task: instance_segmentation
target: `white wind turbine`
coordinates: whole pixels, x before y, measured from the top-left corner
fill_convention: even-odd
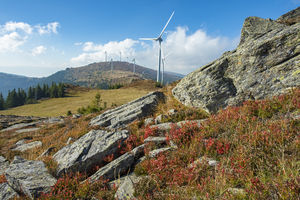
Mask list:
[[[165,64],[166,59],[171,53],[171,52],[166,55],[165,56],[163,50],[162,52],[162,79],[161,83],[164,84],[164,78]]]
[[[163,41],[162,37],[165,30],[169,23],[175,12],[174,10],[170,17],[160,34],[157,38],[140,38],[140,40],[151,40],[158,41],[159,43],[159,60],[158,64],[157,77],[157,82],[161,82],[161,61],[162,63],[161,54],[161,42]]]

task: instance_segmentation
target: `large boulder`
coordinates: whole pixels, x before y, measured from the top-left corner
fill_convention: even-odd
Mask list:
[[[124,154],[118,158],[109,163],[100,169],[88,179],[91,182],[97,181],[101,178],[112,180],[117,178],[127,173],[129,173],[129,171],[134,164],[138,159],[144,155],[144,145],[140,145],[131,151]]]
[[[149,94],[133,101],[116,108],[111,110],[109,110],[98,116],[92,119],[90,123],[91,126],[98,126],[105,127],[111,129],[113,129],[122,128],[126,126],[130,123],[136,120],[147,116],[151,114],[158,104],[158,102],[164,98],[164,94],[161,92],[156,91],[156,92],[149,93]]]
[[[224,53],[220,58],[207,65],[202,67],[183,78],[172,91],[175,98],[187,106],[199,107],[211,112],[215,112],[220,108],[224,108],[230,105],[238,105],[242,102],[248,99],[261,99],[285,93],[288,88],[296,87],[300,85],[299,71],[300,65],[300,24],[297,20],[294,25],[289,25],[268,19],[263,19],[256,17],[250,17],[245,20],[241,35],[240,43],[236,50]]]
[[[0,186],[0,200],[8,200],[13,199],[18,197],[18,195],[15,190],[8,185],[8,183],[1,183]]]
[[[26,160],[20,157],[16,156],[10,165],[5,172],[5,176],[10,187],[11,187],[18,192],[23,193],[32,199],[37,198],[41,193],[45,193],[49,192],[52,186],[54,186],[57,180],[49,174],[45,165],[42,161],[36,161]]]
[[[58,163],[57,174],[59,176],[63,173],[76,172],[74,171],[84,172],[88,172],[94,167],[102,163],[104,158],[110,155],[113,155],[119,152],[119,147],[128,136],[128,131],[126,130],[114,132],[114,131],[110,132],[99,130],[93,130],[81,137],[76,141],[71,144],[66,146],[53,155],[53,159]]]

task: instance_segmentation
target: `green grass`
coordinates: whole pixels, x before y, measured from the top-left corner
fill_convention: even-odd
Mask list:
[[[102,102],[107,102],[107,108],[111,107],[112,104],[121,105],[128,102],[145,95],[151,91],[148,89],[142,90],[138,88],[133,88],[129,87],[125,88],[110,90],[99,90],[95,89],[87,91],[76,91],[71,93],[69,97],[61,98],[56,98],[39,101],[39,104],[30,104],[13,108],[8,110],[0,111],[0,114],[5,115],[35,116],[47,117],[58,116],[65,116],[69,110],[73,113],[77,113],[77,109],[84,106],[91,104],[97,92],[99,92],[101,95]]]

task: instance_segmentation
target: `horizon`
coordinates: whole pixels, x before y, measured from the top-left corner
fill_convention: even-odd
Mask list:
[[[108,60],[112,59],[116,61],[120,60],[120,51],[122,61],[130,62],[135,58],[138,65],[156,70],[158,53],[158,46],[156,42],[150,42],[140,41],[139,38],[146,37],[157,37],[174,9],[175,14],[164,34],[163,50],[167,56],[166,61],[166,71],[178,73],[185,75],[210,62],[217,58],[226,51],[233,50],[238,45],[240,38],[240,32],[245,18],[249,16],[276,19],[287,12],[300,6],[300,0],[281,0],[261,2],[257,0],[249,2],[232,1],[228,2],[199,2],[194,0],[184,3],[180,0],[172,1],[171,0],[142,2],[136,0],[128,1],[118,1],[102,2],[91,0],[87,2],[77,2],[72,4],[56,0],[44,2],[36,0],[23,2],[11,1],[3,1],[0,10],[0,72],[31,77],[45,77],[63,69],[80,67],[92,63],[105,61],[105,51],[108,55]]]

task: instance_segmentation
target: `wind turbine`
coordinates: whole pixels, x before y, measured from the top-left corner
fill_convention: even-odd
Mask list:
[[[163,86],[164,82],[164,76],[165,66],[165,62],[166,58],[172,53],[169,53],[166,55],[165,56],[162,50],[162,81],[161,82]]]
[[[162,62],[161,55],[161,44],[163,40],[162,37],[165,30],[169,23],[175,12],[176,11],[173,11],[170,17],[160,34],[157,38],[140,38],[140,40],[149,40],[158,41],[159,43],[159,60],[158,64],[157,77],[157,82],[161,82],[161,60]]]
[[[111,57],[111,63],[110,61],[111,69],[111,73],[113,70],[113,59]]]
[[[131,61],[133,61],[133,73],[135,73],[135,66],[136,64],[135,61],[136,63],[135,58]]]

